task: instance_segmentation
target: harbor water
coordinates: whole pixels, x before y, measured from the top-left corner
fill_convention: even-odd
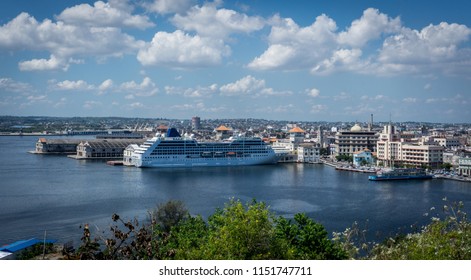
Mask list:
[[[0,245],[7,244],[21,239],[42,238],[46,232],[48,238],[64,242],[72,240],[77,246],[81,236],[80,226],[89,223],[93,232],[109,234],[112,213],[116,213],[126,219],[146,220],[148,211],[169,200],[182,200],[193,215],[199,214],[206,218],[232,198],[246,202],[254,199],[265,202],[274,213],[290,218],[302,211],[310,217],[323,224],[329,232],[342,231],[356,221],[364,228],[368,229],[369,235],[381,238],[400,231],[407,232],[430,221],[430,217],[440,212],[443,204],[462,200],[468,213],[471,208],[471,183],[439,179],[410,181],[376,182],[368,181],[368,174],[340,171],[328,166],[315,164],[283,164],[263,166],[165,169],[144,169],[121,166],[109,166],[103,161],[87,161],[70,159],[65,156],[29,154],[39,137],[0,136],[0,223],[2,227],[0,234]]]

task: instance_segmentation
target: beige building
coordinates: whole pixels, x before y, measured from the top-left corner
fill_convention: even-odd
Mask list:
[[[377,144],[377,156],[378,162],[383,164],[385,166],[392,166],[395,164],[401,164],[417,166],[417,167],[424,166],[429,166],[433,168],[438,168],[443,162],[443,157],[444,147],[434,144],[425,144],[425,142],[413,143],[404,142],[399,133],[395,131],[395,127],[391,125],[384,126],[383,132],[380,135]]]
[[[376,132],[367,130],[363,130],[357,123],[349,130],[345,131],[340,131],[335,134],[335,141],[333,147],[333,155],[337,156],[342,155],[353,156],[354,153],[360,151],[367,149],[375,153],[378,139],[378,136]]]

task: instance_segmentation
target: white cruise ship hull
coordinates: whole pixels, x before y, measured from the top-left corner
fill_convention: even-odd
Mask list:
[[[163,168],[168,167],[201,167],[234,166],[264,165],[272,164],[276,164],[278,159],[275,154],[267,156],[261,157],[257,156],[240,158],[188,158],[184,156],[174,156],[170,158],[155,159],[149,160],[141,160],[139,159],[134,162],[137,167],[159,167]]]

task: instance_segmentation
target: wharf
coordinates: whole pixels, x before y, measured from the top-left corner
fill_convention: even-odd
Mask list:
[[[445,179],[458,181],[471,183],[471,178],[467,177],[459,176],[453,175],[455,176],[447,175],[436,174],[432,177],[435,179]]]
[[[359,172],[364,173],[375,173],[380,169],[376,168],[358,168],[348,165],[336,163],[328,160],[321,160],[322,163],[329,166],[334,167],[336,170],[343,171]]]

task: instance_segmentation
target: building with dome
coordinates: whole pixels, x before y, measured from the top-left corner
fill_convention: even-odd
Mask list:
[[[333,146],[331,151],[332,155],[337,156],[341,155],[352,156],[357,152],[367,149],[372,152],[376,152],[376,146],[379,136],[377,133],[368,129],[364,129],[357,123],[348,130],[343,130],[339,131],[335,134],[335,138]]]

